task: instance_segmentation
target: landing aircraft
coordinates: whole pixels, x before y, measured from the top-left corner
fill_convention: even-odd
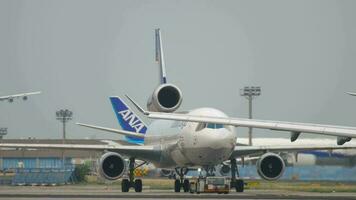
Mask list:
[[[36,91],[38,92],[34,92],[24,93],[16,94],[4,96],[0,96],[0,101],[7,100],[11,103],[13,102],[15,98],[22,98],[23,100],[27,100],[28,98],[28,96],[33,95],[39,94],[42,92],[40,91]]]
[[[131,187],[137,192],[142,192],[142,179],[135,179],[133,171],[140,165],[135,165],[135,160],[140,160],[154,164],[158,168],[175,170],[179,178],[174,181],[174,192],[180,192],[182,188],[187,193],[189,189],[189,181],[185,176],[190,169],[202,168],[210,175],[215,166],[227,161],[231,167],[231,186],[239,192],[244,191],[244,182],[239,176],[237,164],[237,159],[241,159],[246,156],[259,156],[257,167],[259,175],[265,180],[277,180],[284,172],[285,164],[278,152],[289,152],[305,150],[327,150],[356,148],[353,146],[342,145],[356,137],[356,127],[350,127],[314,124],[235,118],[228,117],[224,112],[214,108],[198,108],[193,110],[176,112],[182,102],[182,92],[177,86],[167,82],[160,29],[155,29],[156,45],[156,60],[160,67],[160,82],[147,102],[147,110],[144,109],[130,97],[126,96],[132,106],[145,117],[153,119],[152,123],[147,125],[121,97],[113,96],[109,98],[121,129],[110,128],[87,124],[77,123],[78,125],[125,136],[125,140],[131,143],[131,145],[123,145],[110,141],[103,145],[59,144],[18,144],[0,143],[0,147],[25,148],[96,150],[105,152],[99,160],[99,172],[105,178],[112,181],[122,178],[127,172],[129,176],[122,179],[122,192],[128,192]],[[248,127],[274,130],[291,133],[291,141],[295,141],[301,133],[310,133],[337,136],[338,145],[301,145],[297,146],[283,145],[239,146],[236,142],[237,136],[235,127]],[[129,160],[128,167],[125,157]]]
[[[347,94],[354,96],[356,96],[356,93],[352,92],[347,92]]]

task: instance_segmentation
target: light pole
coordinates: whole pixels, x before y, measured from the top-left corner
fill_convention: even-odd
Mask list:
[[[62,141],[64,145],[66,138],[66,122],[67,122],[72,119],[72,115],[73,115],[72,111],[71,111],[67,109],[62,109],[56,112],[56,119],[60,121],[61,123],[62,121],[63,127],[63,141]]]
[[[241,89],[240,90],[240,95],[245,97],[249,102],[249,119],[252,119],[252,102],[253,98],[261,95],[261,87],[257,86],[258,87],[252,86],[250,87],[245,87]],[[248,137],[249,141],[249,144],[251,147],[252,143],[252,129],[253,128],[249,127]]]

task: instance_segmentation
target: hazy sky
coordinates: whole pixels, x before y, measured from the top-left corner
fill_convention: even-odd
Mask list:
[[[73,122],[81,122],[116,128],[118,124],[108,99],[109,95],[121,95],[128,94],[144,105],[158,83],[158,67],[154,61],[154,29],[161,27],[167,69],[168,81],[179,86],[183,93],[184,99],[180,109],[185,110],[206,106],[218,108],[230,116],[247,117],[247,101],[239,95],[239,88],[248,85],[262,86],[262,95],[254,101],[254,118],[356,126],[356,98],[346,95],[345,91],[356,91],[356,1],[328,1],[324,0],[272,1],[230,1],[152,0],[138,1],[72,0],[68,1],[34,0],[28,1],[0,0],[0,95],[40,90],[44,94],[31,97],[25,102],[19,100],[12,103],[0,102],[0,127],[9,127],[9,138],[33,137],[40,138],[61,138],[61,126],[55,118],[55,111],[61,108],[68,108],[74,111],[74,119],[68,126],[68,138],[94,137],[99,138],[117,138],[116,135],[79,127]],[[282,136],[271,131],[258,131],[258,137]],[[239,129],[239,135],[244,136],[245,129]]]

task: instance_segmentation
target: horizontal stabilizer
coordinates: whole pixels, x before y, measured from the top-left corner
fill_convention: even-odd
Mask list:
[[[115,129],[103,127],[92,125],[80,123],[75,123],[78,125],[90,128],[99,130],[109,132],[115,133],[126,136],[141,138],[144,138],[144,135],[142,134],[128,131]]]

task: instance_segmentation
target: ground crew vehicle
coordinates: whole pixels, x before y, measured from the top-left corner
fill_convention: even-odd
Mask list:
[[[221,194],[222,193],[226,194],[229,193],[230,189],[230,179],[225,177],[208,177],[202,178],[200,177],[196,180],[191,182],[190,185],[190,193],[198,193],[196,194],[203,193],[217,193]]]

